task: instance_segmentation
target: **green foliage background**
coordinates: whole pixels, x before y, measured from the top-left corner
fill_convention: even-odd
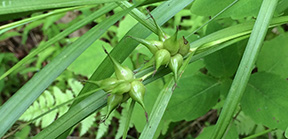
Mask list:
[[[10,2],[3,0],[0,9],[0,20],[4,22],[0,27],[0,41],[5,42],[14,37],[22,38],[20,44],[24,46],[30,42],[29,33],[39,29],[43,35],[36,46],[29,50],[30,54],[20,62],[12,53],[8,53],[4,44],[0,58],[0,89],[1,93],[0,122],[0,136],[8,135],[13,137],[26,138],[33,136],[37,138],[47,137],[52,138],[61,137],[66,138],[70,132],[79,132],[78,136],[100,138],[112,136],[119,139],[126,132],[125,127],[136,130],[137,134],[133,138],[146,138],[150,133],[154,133],[149,138],[203,138],[209,138],[215,130],[215,121],[200,120],[204,117],[214,117],[209,113],[215,111],[217,118],[225,104],[232,83],[239,68],[240,61],[244,59],[243,54],[255,20],[262,17],[257,17],[263,0],[241,0],[227,10],[196,33],[191,35],[190,34],[235,0],[224,0],[220,1],[208,0],[184,0],[180,2],[176,0],[163,1],[151,0],[152,4],[143,6],[137,9],[127,8],[132,5],[123,0],[96,1],[90,0],[69,0],[45,1],[45,4],[36,0]],[[287,99],[288,82],[287,65],[287,25],[281,25],[288,22],[287,11],[288,4],[286,0],[279,0],[266,37],[255,64],[249,81],[240,103],[233,113],[234,118],[230,123],[227,131],[226,138],[243,138],[255,135],[260,138],[267,138],[271,136],[278,138],[283,138],[288,126],[287,113],[288,106]],[[145,8],[153,9],[152,14],[167,34],[172,34],[178,25],[180,29],[180,37],[184,36],[189,40],[191,50],[195,50],[195,54],[178,83],[175,91],[164,91],[173,78],[168,69],[162,68],[156,74],[145,81],[146,87],[145,103],[149,116],[155,123],[155,128],[148,129],[148,125],[153,123],[146,123],[144,111],[138,104],[134,107],[130,123],[126,126],[130,102],[125,103],[110,116],[105,123],[100,123],[102,115],[106,114],[105,108],[107,95],[101,90],[86,97],[76,98],[98,87],[91,84],[81,84],[80,80],[100,80],[111,76],[114,71],[111,63],[102,49],[104,47],[119,61],[130,68],[135,70],[142,66],[144,61],[153,57],[149,50],[126,36],[133,36],[157,41],[156,29]],[[65,105],[34,121],[29,125],[24,124],[74,97],[75,101]],[[60,22],[68,10],[77,16],[67,23]],[[154,112],[160,107],[164,107],[163,116],[157,116]],[[189,125],[194,125],[196,121],[202,127],[198,129],[192,126],[196,133],[189,129]],[[70,34],[81,28],[85,31],[76,37]],[[150,68],[146,71],[140,71],[135,75],[140,77],[154,69]],[[14,134],[14,128],[10,129],[14,123],[22,129]],[[34,128],[43,129],[38,135],[33,132]],[[161,97],[166,98],[167,102],[161,104]],[[182,130],[172,130],[178,127],[183,127]],[[14,68],[10,67],[18,62]],[[115,125],[115,118],[119,123]]]

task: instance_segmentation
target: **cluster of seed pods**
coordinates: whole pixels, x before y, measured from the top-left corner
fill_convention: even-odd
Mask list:
[[[114,67],[116,77],[113,77],[107,78],[103,80],[92,82],[90,83],[94,83],[100,87],[106,92],[108,93],[107,104],[107,113],[104,119],[104,120],[108,118],[112,111],[123,102],[126,102],[130,97],[135,101],[140,104],[145,111],[146,113],[146,109],[143,101],[144,99],[145,92],[146,90],[144,85],[141,80],[142,79],[136,79],[132,70],[125,66],[122,66],[121,64],[108,54],[109,53],[105,50],[112,62]],[[147,118],[147,113],[146,116]]]
[[[178,28],[176,31],[174,35],[170,36],[163,32],[162,30],[156,22],[154,18],[151,16],[156,26],[158,32],[159,40],[147,40],[139,38],[133,37],[129,37],[137,41],[147,47],[153,55],[153,58],[149,61],[148,66],[150,66],[150,64],[155,64],[156,70],[155,68],[155,73],[159,68],[161,65],[168,66],[172,71],[174,74],[175,80],[177,80],[179,67],[180,68],[182,65],[183,61],[183,57],[187,55],[189,52],[190,47],[187,40],[183,37],[178,39],[177,37],[178,33]]]
[[[125,102],[131,97],[135,101],[140,104],[145,111],[146,112],[146,109],[143,101],[145,93],[145,87],[143,84],[141,79],[136,79],[132,70],[127,67],[122,65],[112,57],[110,56],[108,52],[104,49],[113,63],[115,71],[115,77],[107,78],[103,80],[92,82],[96,84],[100,87],[106,92],[108,93],[107,104],[107,113],[104,120],[108,118],[112,111],[123,102]],[[179,68],[182,66],[183,61],[183,57],[189,53],[190,48],[187,40],[183,37],[178,39],[177,37],[178,33],[178,28],[174,35],[170,36],[163,32],[162,30],[156,22],[154,18],[151,16],[157,28],[159,40],[147,40],[139,38],[133,37],[129,37],[135,40],[147,47],[153,55],[153,58],[149,61],[148,66],[155,65],[155,73],[162,65],[167,66],[171,69],[174,74],[175,80],[177,80]],[[147,119],[147,114],[145,112]]]

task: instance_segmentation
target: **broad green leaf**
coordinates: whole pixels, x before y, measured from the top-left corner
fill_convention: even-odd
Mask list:
[[[237,70],[242,54],[243,50],[242,52],[241,47],[246,45],[243,43],[235,43],[230,46],[219,51],[213,53],[205,57],[204,60],[206,67],[207,68],[209,73],[217,77],[230,77],[234,75]]]
[[[288,110],[288,94],[286,93],[288,89],[288,84],[287,80],[280,77],[274,74],[264,72],[260,72],[252,75],[246,90],[243,96],[241,103],[242,108],[246,115],[250,116],[256,123],[262,124],[270,128],[278,128],[284,130],[287,128],[288,122],[287,116],[288,114],[287,108]]]
[[[188,121],[193,120],[203,115],[209,111],[218,101],[219,96],[220,92],[219,89],[220,83],[219,83],[214,79],[208,76],[200,74],[195,74],[197,75],[191,75],[184,78],[181,78],[179,84],[178,82],[178,87],[173,94],[169,103],[167,107],[167,109],[165,113],[165,116],[169,117],[173,121],[179,121],[184,120]]]
[[[188,78],[195,74],[199,73],[200,70],[205,67],[204,60],[201,59],[196,61],[192,63],[191,63],[187,66],[186,71],[183,73],[181,78]],[[183,82],[181,79],[180,82]]]
[[[258,71],[263,71],[273,73],[279,75],[284,78],[288,78],[288,64],[287,66],[288,60],[288,43],[287,36],[288,38],[288,33],[284,33],[286,34],[282,34],[275,38],[271,40],[265,42],[259,54],[259,57],[256,62],[258,69]]]
[[[102,46],[103,46],[109,51],[111,50],[111,46],[107,43],[103,41],[99,40],[97,40],[76,59],[68,68],[68,70],[70,70],[77,74],[78,74],[89,77],[93,74],[94,70],[100,65],[101,61],[103,61],[107,54],[104,53]]]
[[[285,131],[285,137],[288,138],[288,126]]]
[[[277,13],[282,14],[283,14],[284,11],[287,10],[288,6],[288,1],[286,0],[280,0],[276,9]]]
[[[229,129],[224,138],[223,136],[223,139],[238,139],[239,137],[238,138],[238,133],[235,125],[233,124],[231,124]],[[196,139],[209,139],[214,130],[215,126],[210,126],[205,128],[204,128],[202,133],[198,136],[197,135]]]
[[[0,124],[2,125],[0,128],[0,136],[2,136],[22,114],[51,83],[83,52],[95,41],[111,26],[123,16],[128,13],[130,9],[118,13],[112,16],[108,19],[102,22],[88,31],[80,38],[61,52],[61,53],[40,71],[31,79],[19,90],[3,105],[0,108],[0,113],[5,113],[0,115]]]
[[[217,18],[224,17],[231,17],[237,19],[243,18],[248,16],[257,16],[258,13],[262,2],[264,0],[238,0],[238,2],[228,9],[222,14]],[[191,12],[194,14],[200,15],[203,16],[214,16],[224,8],[236,0],[223,0],[219,1],[211,0],[196,0],[193,4],[191,8]]]
[[[24,0],[26,1],[20,0],[3,0],[1,1],[0,10],[0,15],[7,14],[22,12],[32,11],[39,10],[51,9],[67,7],[76,6],[88,5],[106,3],[111,2],[115,2],[124,1],[122,0],[48,0],[44,1],[34,0]]]

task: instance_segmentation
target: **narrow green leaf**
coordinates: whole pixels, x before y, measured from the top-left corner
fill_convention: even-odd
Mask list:
[[[56,58],[47,65],[30,80],[8,100],[5,104],[0,107],[0,113],[4,113],[0,115],[0,124],[2,125],[0,128],[0,136],[2,136],[23,113],[33,102],[65,69],[84,51],[96,40],[111,26],[123,16],[131,10],[129,9],[126,10],[118,13],[107,19],[91,29],[80,38],[61,52]]]
[[[28,18],[18,21],[14,22],[4,25],[0,26],[0,35],[7,31],[20,26],[37,20],[48,17],[49,16],[58,14],[73,10],[80,9],[78,8],[82,8],[85,6],[79,6],[81,7],[76,7],[61,9],[52,11],[48,13],[35,16]]]
[[[1,74],[0,80],[1,80],[14,71],[19,68],[24,64],[28,62],[31,59],[42,51],[46,49],[52,45],[66,36],[72,33],[76,30],[82,27],[102,15],[108,12],[117,6],[114,4],[109,4],[105,6],[98,11],[97,11],[85,18],[74,24],[66,29],[49,40],[44,44],[40,47],[28,54],[25,58],[20,61],[15,65],[7,71],[2,75]]]
[[[255,63],[257,55],[261,47],[261,45],[265,37],[270,21],[272,17],[278,1],[276,0],[264,0],[263,2],[251,35],[246,48],[235,77],[224,105],[222,111],[218,120],[214,131],[211,137],[211,138],[215,139],[219,139],[222,138],[231,120],[237,106],[242,97],[249,79],[250,75]]]
[[[138,6],[141,6],[151,4],[164,1],[168,1],[166,0],[144,0],[144,2],[143,3]]]
[[[194,53],[197,54],[217,44],[220,44],[229,40],[248,35],[251,33],[253,26],[255,22],[247,22],[226,28],[210,34],[206,36],[191,43],[190,44],[190,50],[194,51],[197,47],[197,51]],[[283,17],[274,18],[269,26],[269,27],[273,27],[286,23],[288,20],[288,16],[281,16]]]
[[[170,78],[168,83],[165,84],[165,85],[159,94],[157,99],[155,103],[151,113],[149,116],[149,121],[144,128],[139,138],[140,139],[151,139],[153,138],[164,113],[171,97],[173,92],[173,87],[175,83],[175,82],[174,78]]]
[[[33,0],[24,0],[26,1],[20,0],[3,0],[1,1],[0,10],[0,15],[7,14],[23,12],[39,10],[51,9],[62,8],[66,7],[79,6],[88,5],[106,3],[111,2],[124,1],[122,0],[49,0],[45,1]]]

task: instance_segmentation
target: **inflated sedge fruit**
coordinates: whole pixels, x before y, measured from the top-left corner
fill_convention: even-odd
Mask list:
[[[121,83],[114,88],[111,93],[114,94],[121,94],[121,95],[130,91],[131,87],[131,84],[128,82],[124,82],[122,83]]]
[[[184,37],[184,36],[178,40],[179,45],[179,49],[178,53],[182,55],[183,57],[187,55],[189,53],[190,47],[188,43],[189,43]]]
[[[137,80],[136,81],[132,81],[131,83],[131,87],[132,87],[130,91],[129,92],[130,97],[142,106],[145,111],[146,111],[146,109],[144,103],[145,87],[142,82],[141,82]]]
[[[110,56],[108,52],[104,49],[105,51],[108,55],[114,65],[115,73],[115,74],[117,78],[117,79],[122,80],[129,80],[134,79],[134,75],[132,71],[132,69],[131,71],[128,67],[124,66],[123,66],[111,56]]]
[[[122,102],[123,96],[124,95],[114,94],[109,94],[108,98],[107,99],[107,113],[104,119],[107,119],[113,110]]]
[[[163,42],[163,48],[168,50],[172,56],[178,53],[179,49],[179,42],[177,40],[178,29],[177,29],[174,35],[167,39]]]
[[[156,66],[156,70],[158,70],[161,65],[167,65],[170,61],[171,56],[168,50],[164,49],[162,49],[158,50],[155,54],[154,59],[155,57]]]
[[[109,92],[113,90],[116,86],[118,82],[118,80],[114,77],[109,77],[111,78],[106,78],[106,79],[99,81],[94,82],[100,87],[105,87],[102,89],[106,92]]]
[[[158,50],[163,48],[163,42],[159,41],[154,41],[154,40],[152,41],[151,39],[151,41],[135,37],[129,36],[129,37],[142,44],[148,48],[152,54],[155,54]]]
[[[171,69],[174,74],[175,81],[177,81],[178,77],[178,71],[180,67],[181,67],[183,63],[183,59],[182,55],[178,53],[179,54],[174,55],[176,56],[171,57],[169,64],[169,68]]]

